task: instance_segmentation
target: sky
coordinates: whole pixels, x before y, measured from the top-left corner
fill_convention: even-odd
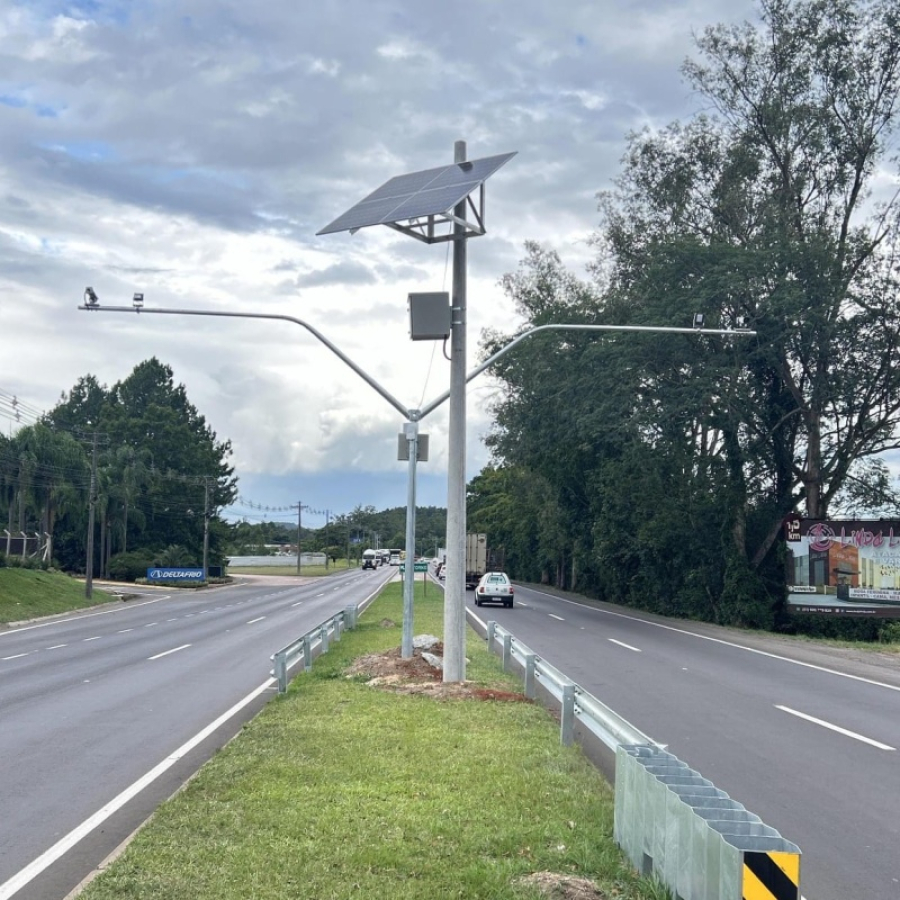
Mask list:
[[[679,72],[685,57],[696,55],[693,37],[711,24],[757,19],[752,0],[459,0],[449,3],[396,0],[270,0],[263,4],[217,0],[26,0],[0,0],[0,426],[9,432],[51,407],[87,373],[111,387],[152,355],[168,365],[220,440],[231,440],[240,496],[227,518],[284,518],[291,503],[309,505],[304,525],[369,504],[379,509],[406,505],[407,464],[397,461],[397,438],[405,418],[305,328],[288,322],[78,311],[88,285],[102,304],[131,306],[136,291],[148,307],[289,315],[310,324],[410,410],[420,407],[449,388],[449,367],[440,342],[409,340],[408,293],[451,290],[450,243],[427,245],[382,226],[317,237],[315,233],[393,176],[452,163],[455,141],[465,140],[468,159],[517,152],[486,184],[486,233],[468,241],[468,369],[476,366],[483,329],[513,332],[521,323],[499,281],[518,267],[529,240],[556,250],[569,270],[584,276],[598,222],[596,193],[613,187],[629,133],[695,115],[703,106]],[[430,438],[430,459],[418,466],[418,504],[446,506],[447,404],[420,424]],[[491,458],[483,443],[499,387],[487,374],[471,382],[467,403],[467,477],[474,477]]]

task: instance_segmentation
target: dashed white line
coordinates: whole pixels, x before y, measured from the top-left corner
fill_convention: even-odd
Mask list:
[[[144,627],[152,627],[158,624],[158,622],[151,622],[153,623],[148,623],[143,626]]]
[[[47,650],[53,650],[63,648],[68,646],[68,645],[64,643],[64,644],[55,645],[50,647],[44,648]]]
[[[623,642],[610,638],[609,641],[617,645],[629,650],[640,653],[642,651],[638,648],[632,646]]]
[[[247,622],[246,624],[253,624],[257,622],[261,621],[267,617],[265,616],[261,616]]]
[[[776,708],[797,717],[870,745],[879,749],[890,751],[894,751],[896,748],[890,746],[828,722],[811,716],[784,706],[776,704]]]
[[[324,596],[324,593],[321,593],[316,595],[317,598],[320,597]]]
[[[148,661],[156,660],[184,649],[189,648],[192,644],[186,644],[163,652],[155,655],[148,658]]]
[[[551,613],[552,614],[548,614],[549,616],[550,617],[560,621],[565,621],[565,619],[564,618]]]
[[[298,601],[298,602],[291,604],[292,608],[300,605],[305,601]]]
[[[121,634],[130,632],[134,630],[133,628],[129,628],[118,631],[117,633]]]
[[[85,639],[83,639],[83,642],[88,642],[92,641],[99,640],[101,636],[95,636]]]
[[[1,661],[5,661],[23,657],[28,655],[28,653],[20,653],[11,656],[3,657]]]

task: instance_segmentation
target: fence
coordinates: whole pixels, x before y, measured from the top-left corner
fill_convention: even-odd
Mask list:
[[[708,781],[548,663],[495,621],[488,621],[486,631],[488,650],[501,653],[505,672],[516,665],[523,671],[525,696],[535,700],[540,689],[560,705],[560,742],[572,745],[579,724],[607,750],[615,754],[613,766],[600,765],[615,784],[615,839],[635,867],[645,875],[654,875],[673,892],[677,900],[800,900],[800,849]]]

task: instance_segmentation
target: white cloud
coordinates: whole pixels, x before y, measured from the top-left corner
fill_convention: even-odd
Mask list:
[[[470,158],[517,149],[518,155],[487,183],[487,235],[469,243],[469,360],[474,365],[481,328],[514,329],[515,315],[497,282],[518,264],[526,239],[552,245],[576,273],[592,258],[586,240],[597,224],[595,195],[615,178],[628,130],[689,114],[693,102],[677,69],[691,49],[691,32],[713,22],[753,16],[752,0],[596,1],[550,5],[536,0],[464,0],[456,4],[411,4],[397,0],[341,0],[298,7],[282,0],[254,6],[229,0],[62,3],[7,3],[0,29],[0,388],[45,409],[87,372],[111,385],[152,354],[168,363],[220,437],[232,439],[237,467],[259,488],[265,476],[339,479],[339,471],[397,474],[396,435],[404,418],[315,338],[291,322],[76,312],[84,287],[90,283],[104,302],[129,305],[133,290],[143,290],[148,306],[205,308],[293,316],[315,326],[404,405],[414,407],[448,388],[448,367],[439,347],[408,341],[406,293],[450,288],[447,245],[426,246],[384,228],[317,238],[316,231],[395,174],[451,162],[454,140],[467,139]],[[470,475],[488,459],[478,437],[489,429],[486,382],[470,388],[469,444]],[[431,475],[446,467],[446,409],[422,424],[432,435]]]

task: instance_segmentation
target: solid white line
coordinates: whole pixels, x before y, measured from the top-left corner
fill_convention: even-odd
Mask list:
[[[94,641],[100,639],[101,636],[96,636],[87,639],[83,639],[83,642],[87,642]]]
[[[552,614],[548,614],[550,617],[556,619],[560,621],[565,621],[565,619],[564,618],[551,613]]]
[[[590,606],[532,588],[526,588],[531,592],[580,607],[581,609],[632,621],[742,650],[758,655],[863,683],[885,688],[900,693],[900,686],[893,685],[783,656],[730,641],[709,636],[630,615]]]
[[[246,624],[253,624],[260,621],[264,620],[267,616],[261,616],[247,622]]]
[[[623,642],[610,638],[609,641],[622,647],[639,653],[642,652],[640,649],[632,646]]]
[[[28,653],[20,653],[10,656],[4,657],[1,661],[5,661],[23,657],[28,655]]]
[[[269,679],[220,716],[140,778],[11,878],[0,886],[0,900],[8,900],[16,893],[66,853],[88,834],[96,828],[163,774],[177,762],[262,693],[275,683],[275,679]]]
[[[180,646],[158,654],[148,658],[148,661],[156,660],[184,649],[189,648],[192,644],[186,644]]]
[[[894,751],[896,748],[890,746],[830,723],[784,706],[776,704],[775,707],[787,713],[828,729],[870,745],[879,749],[890,751]]]

